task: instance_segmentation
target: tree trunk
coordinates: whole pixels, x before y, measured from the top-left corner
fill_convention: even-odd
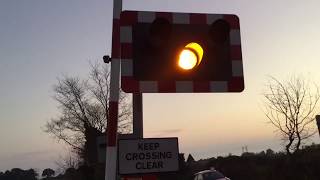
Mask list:
[[[297,139],[298,139],[297,143],[295,147],[295,151],[293,152],[298,152],[296,151],[300,150],[301,142],[301,137],[299,132],[297,132],[296,135],[297,135]]]
[[[92,126],[89,126],[86,122],[85,124],[85,138],[84,155],[84,160],[86,164],[90,166],[91,165],[95,164],[98,162],[98,158],[97,155],[98,151],[96,143],[96,139],[99,135],[100,136],[104,134]]]
[[[286,146],[286,151],[288,155],[292,155],[292,151],[291,153],[290,148],[294,140],[293,138],[289,138],[289,141],[287,145]]]

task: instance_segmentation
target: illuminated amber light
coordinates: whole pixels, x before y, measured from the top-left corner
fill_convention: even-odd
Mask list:
[[[188,49],[184,49],[180,54],[179,59],[179,63],[178,63],[180,67],[186,70],[187,70],[191,69],[197,65],[197,59],[198,59],[195,53],[192,51]]]
[[[199,65],[201,62],[203,55],[203,51],[202,47],[198,44],[193,42],[186,45],[184,49],[180,52],[178,63],[178,66],[185,70],[190,70]]]

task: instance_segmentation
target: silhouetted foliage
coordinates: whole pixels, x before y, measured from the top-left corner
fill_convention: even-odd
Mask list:
[[[207,170],[213,167],[217,170],[221,172],[232,180],[320,180],[320,145],[314,145],[304,147],[300,150],[296,152],[296,156],[291,157],[282,152],[276,153],[272,150],[268,149],[259,153],[246,152],[239,156],[234,155],[223,157],[203,159],[190,164],[185,163],[186,167],[185,171],[181,171],[177,174],[166,174],[160,176],[160,180],[193,180],[193,175],[200,171]],[[174,177],[179,177],[178,179]]]
[[[282,82],[273,77],[271,77],[267,85],[267,90],[264,94],[265,100],[265,114],[269,121],[276,129],[280,134],[282,139],[285,144],[285,148],[288,155],[296,152],[302,147],[304,141],[309,138],[316,133],[314,126],[314,121],[316,110],[317,104],[320,97],[319,91],[317,86],[315,85],[312,87],[309,82],[301,77],[294,76],[290,79]]]
[[[209,169],[213,167],[228,177],[233,180],[320,180],[320,145],[313,144],[309,146],[304,146],[301,150],[297,151],[295,156],[288,156],[287,154],[280,152],[275,153],[274,151],[270,149],[257,153],[247,152],[242,154],[241,156],[231,155],[223,157],[220,156],[216,158],[203,159],[189,163],[186,162],[183,154],[179,154],[179,162],[180,170],[177,172],[157,174],[159,180],[193,180],[193,175],[198,172]],[[45,180],[104,180],[104,166],[90,166],[84,165],[77,168],[68,168],[65,173],[54,177],[45,178]],[[3,173],[0,172],[0,180],[36,180],[37,175],[34,170],[23,170],[15,168],[10,171],[7,171]]]
[[[58,167],[58,169],[57,170],[61,172],[65,172],[68,168],[76,168],[80,165],[81,161],[82,160],[79,160],[80,157],[78,155],[71,152],[70,153],[63,156],[59,156],[61,157],[59,159],[55,161],[55,163]]]
[[[10,171],[6,171],[5,173],[0,174],[0,180],[32,180],[37,180],[37,177],[38,175],[34,169],[24,170],[18,168],[14,168]]]
[[[49,168],[45,168],[47,169],[44,169],[42,173],[42,177],[46,177],[46,178],[54,176],[55,172],[55,171]]]
[[[96,139],[97,137],[105,134],[108,116],[109,114],[109,98],[110,88],[109,84],[110,78],[110,72],[108,67],[104,64],[97,63],[92,65],[91,66],[89,77],[82,79],[78,77],[64,76],[58,79],[58,83],[54,87],[54,98],[59,104],[60,115],[56,118],[51,119],[45,126],[45,131],[53,136],[69,145],[82,159],[85,163],[92,164],[97,162],[97,155]],[[126,133],[131,131],[131,105],[127,95],[120,93],[119,102],[119,132],[122,132]]]
[[[275,152],[271,149],[267,149],[266,151],[266,155],[270,157],[275,155]]]

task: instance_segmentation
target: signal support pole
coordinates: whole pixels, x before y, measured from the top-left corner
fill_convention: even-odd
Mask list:
[[[137,139],[143,138],[143,98],[142,93],[134,93],[132,94],[133,108],[133,138]]]
[[[120,15],[122,8],[122,0],[113,0],[113,18],[112,41],[112,52],[111,56],[112,60],[111,65],[110,90],[109,105],[109,112],[107,122],[107,138],[106,159],[106,163],[105,180],[116,180],[117,174],[117,140],[118,118],[119,91],[120,69]]]

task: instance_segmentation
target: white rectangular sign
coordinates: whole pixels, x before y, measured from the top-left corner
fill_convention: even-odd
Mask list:
[[[179,171],[179,157],[178,142],[178,138],[146,138],[144,139],[137,139],[123,140],[119,140],[119,151],[118,155],[119,169],[119,174],[132,174],[149,173],[166,172]]]

